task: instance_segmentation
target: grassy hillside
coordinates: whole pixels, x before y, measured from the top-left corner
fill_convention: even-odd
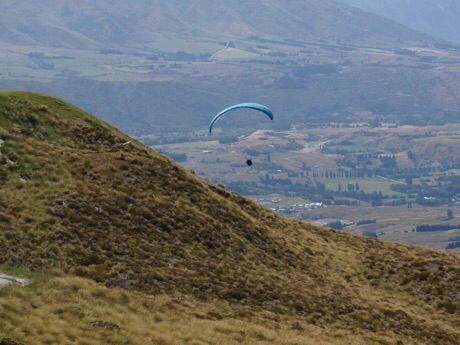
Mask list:
[[[91,344],[98,340],[110,344],[120,343],[120,338],[101,330],[104,324],[90,322],[101,320],[118,324],[124,332],[146,333],[146,338],[127,338],[129,344],[142,344],[149,337],[157,344],[176,344],[175,339],[160,336],[178,319],[181,334],[189,334],[190,343],[223,343],[229,333],[236,344],[236,334],[259,334],[257,342],[247,338],[246,343],[293,344],[292,332],[299,331],[299,344],[307,344],[313,334],[326,343],[334,336],[341,343],[382,343],[455,344],[460,335],[459,301],[460,273],[459,255],[362,238],[282,218],[246,199],[198,179],[195,175],[111,127],[65,102],[39,94],[12,92],[0,92],[0,264],[40,272],[49,272],[89,278],[107,287],[116,287],[126,290],[106,290],[87,281],[65,278],[39,281],[23,290],[13,287],[2,291],[0,313],[8,316],[8,322],[0,324],[0,333],[6,337],[19,327],[27,329],[14,334],[15,340],[30,344],[37,343],[34,336],[47,323],[28,319],[37,313],[50,314],[58,325],[66,325],[66,331],[43,329],[51,343],[79,342]],[[202,319],[208,320],[220,338],[211,335],[195,340],[197,329],[208,328]],[[101,332],[98,338],[80,335],[83,327]],[[174,298],[176,307],[169,315],[163,305]],[[137,331],[134,324],[139,316],[146,326]],[[192,302],[177,306],[177,296],[184,300]],[[287,319],[300,324],[289,329]],[[146,302],[159,296],[167,301]],[[66,306],[61,310],[57,306],[61,300]],[[128,316],[119,316],[121,310],[129,312]],[[95,308],[102,303],[105,312]],[[151,316],[149,307],[158,311]],[[273,326],[282,320],[280,328]]]
[[[2,317],[2,324],[0,332],[0,343],[9,345],[28,344],[140,344],[159,344],[163,345],[202,344],[284,345],[291,344],[305,345],[346,344],[396,344],[394,334],[375,334],[365,331],[352,332],[331,327],[326,328],[308,323],[302,316],[282,315],[263,310],[246,311],[241,309],[234,316],[234,307],[223,301],[203,302],[189,295],[149,295],[118,289],[109,289],[85,279],[73,277],[57,278],[35,277],[35,283],[25,288],[14,286],[0,291],[0,301]]]

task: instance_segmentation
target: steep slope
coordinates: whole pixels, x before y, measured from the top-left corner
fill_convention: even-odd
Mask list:
[[[335,330],[388,337],[393,340],[430,344],[455,344],[460,336],[459,300],[460,270],[458,254],[434,251],[358,237],[282,218],[246,199],[200,180],[171,161],[67,103],[39,94],[12,92],[0,92],[0,264],[38,270],[53,268],[92,279],[105,285],[152,294],[185,294],[209,303],[214,301],[228,305],[228,317],[244,319],[263,311],[302,318],[306,323]]]
[[[338,0],[340,2],[355,6],[366,11],[394,20],[410,28],[460,44],[460,23],[459,19],[460,13],[460,3],[455,0],[427,0],[423,1],[415,0],[404,1],[396,0]]]
[[[3,4],[4,11],[0,12],[0,41],[4,41],[19,44],[71,47],[80,48],[84,47],[93,48],[97,45],[132,44],[154,40],[154,34],[160,32],[173,32],[186,35],[205,36],[227,35],[248,36],[271,36],[294,39],[341,41],[358,44],[382,45],[387,43],[398,46],[404,42],[433,43],[435,39],[402,26],[391,21],[331,0],[326,1],[306,0],[234,1],[214,0],[211,4],[206,0],[174,0],[165,2],[161,0],[145,1],[139,0],[127,2],[119,0],[113,1],[65,0],[24,1],[6,0]]]

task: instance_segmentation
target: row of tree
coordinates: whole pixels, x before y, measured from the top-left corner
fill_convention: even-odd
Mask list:
[[[456,240],[458,241],[449,242],[447,246],[446,245],[446,249],[453,249],[460,248],[460,240]]]
[[[448,231],[454,229],[460,229],[460,225],[443,224],[425,225],[417,225],[416,228],[416,232],[424,232],[443,231]]]

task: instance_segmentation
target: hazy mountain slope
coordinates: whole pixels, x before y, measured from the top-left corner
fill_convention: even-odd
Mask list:
[[[245,77],[225,78],[186,80],[182,82],[145,82],[141,83],[119,82],[100,82],[78,78],[47,83],[17,82],[0,80],[0,89],[31,90],[53,95],[67,100],[92,113],[129,133],[142,134],[166,131],[185,131],[206,129],[212,116],[227,106],[248,100],[265,104],[278,114],[277,121],[261,123],[258,117],[250,118],[228,123],[228,128],[248,127],[259,128],[263,126],[276,129],[280,123],[288,124],[308,122],[324,122],[327,117],[333,121],[332,113],[340,113],[347,109],[373,113],[391,122],[403,123],[404,119],[411,115],[420,116],[426,119],[454,122],[460,120],[460,99],[457,95],[460,91],[460,73],[452,69],[445,71],[440,70],[376,68],[362,71],[350,71],[331,77],[307,77],[301,80],[307,87],[302,89],[280,88],[276,84],[261,87],[245,82]],[[254,78],[264,78],[266,75],[262,69]],[[400,98],[397,93],[406,95]]]
[[[404,1],[396,0],[339,0],[339,1],[362,9],[393,20],[413,29],[457,43],[460,43],[460,3],[456,0],[408,0]]]
[[[424,343],[454,344],[460,335],[459,303],[460,271],[458,254],[388,243],[354,236],[282,218],[250,201],[204,182],[169,160],[65,102],[37,94],[0,92],[0,263],[35,269],[54,267],[66,272],[91,278],[107,285],[142,291],[150,294],[179,293],[207,301],[218,300],[229,304],[231,317],[265,310],[274,313],[305,318],[305,322],[337,330],[358,330],[363,334],[381,334],[404,341],[411,339]]]
[[[104,45],[123,44],[133,44],[145,41],[153,41],[153,33],[169,31],[187,35],[203,35],[274,36],[294,39],[342,41],[349,43],[379,45],[387,43],[398,45],[402,42],[433,42],[433,38],[406,28],[393,22],[331,0],[325,1],[307,0],[233,1],[215,0],[210,3],[206,0],[174,0],[170,1],[154,0],[150,1],[134,0],[129,2],[118,0],[114,1],[64,0],[22,1],[4,0],[0,14],[0,40],[17,44],[75,47],[94,47],[95,43]]]

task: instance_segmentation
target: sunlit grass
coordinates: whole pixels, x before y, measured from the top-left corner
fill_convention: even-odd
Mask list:
[[[260,344],[286,345],[291,344],[307,345],[322,344],[394,344],[394,338],[389,334],[376,334],[361,332],[354,334],[344,330],[329,330],[309,324],[299,317],[277,318],[275,314],[257,311],[249,318],[239,319],[232,316],[215,317],[216,313],[229,312],[230,306],[223,302],[203,303],[190,296],[174,296],[161,295],[153,296],[116,289],[106,289],[86,279],[70,278],[53,278],[22,288],[14,286],[3,290],[0,295],[0,311],[2,318],[0,329],[0,340],[7,338],[25,344],[118,344],[122,343],[129,344]]]

